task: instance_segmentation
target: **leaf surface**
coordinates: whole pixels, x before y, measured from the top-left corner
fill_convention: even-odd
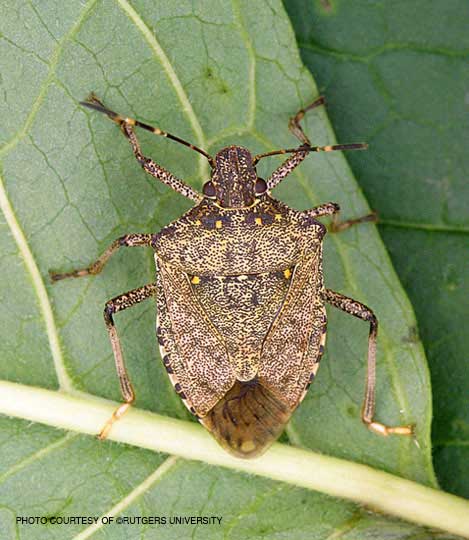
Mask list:
[[[1,224],[2,269],[1,294],[3,301],[0,376],[4,379],[72,392],[80,391],[120,401],[112,354],[102,319],[105,300],[155,279],[153,259],[145,250],[123,250],[113,258],[102,275],[50,285],[46,278],[49,268],[63,271],[89,264],[117,237],[127,232],[155,232],[189,208],[189,202],[143,174],[118,129],[103,116],[83,109],[77,103],[93,91],[115,110],[157,125],[214,153],[225,144],[247,145],[255,153],[296,144],[286,125],[290,116],[317,96],[317,88],[300,61],[289,22],[280,2],[153,2],[99,1],[58,3],[51,1],[5,7],[2,19],[2,130],[0,203],[5,216]],[[420,528],[371,515],[358,506],[281,484],[77,435],[69,435],[42,426],[5,418],[1,420],[0,529],[20,538],[70,538],[124,538],[138,534],[143,538],[292,538],[362,537],[380,529],[397,539],[419,534]],[[391,424],[415,422],[419,447],[411,439],[394,437],[384,440],[366,431],[359,418],[364,383],[368,328],[365,323],[330,310],[329,341],[318,379],[292,421],[287,436],[293,443],[371,465],[434,486],[429,443],[431,413],[429,380],[421,344],[414,338],[415,318],[373,225],[363,225],[326,239],[326,285],[372,306],[381,323],[378,360],[378,419]],[[188,420],[188,414],[173,390],[158,356],[154,331],[155,306],[150,301],[115,317],[140,407]],[[366,214],[369,209],[342,154],[312,156],[275,193],[293,207],[302,209],[331,200],[341,203],[346,218]],[[106,512],[123,515],[220,515],[222,526],[111,526],[93,530],[81,526],[15,526],[16,515],[100,515]],[[146,153],[199,189],[208,176],[207,163],[185,147],[138,132]],[[309,115],[304,126],[315,142],[328,145],[335,140],[324,109]],[[274,158],[260,169],[265,174],[280,162]]]

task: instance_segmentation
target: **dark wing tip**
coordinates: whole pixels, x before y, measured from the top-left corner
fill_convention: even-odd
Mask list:
[[[209,430],[223,448],[236,457],[247,459],[259,456],[266,451],[269,447],[281,434],[292,413],[289,407],[281,401],[266,387],[260,381],[249,381],[245,382],[237,381],[231,389],[211,410],[201,421],[205,427]]]

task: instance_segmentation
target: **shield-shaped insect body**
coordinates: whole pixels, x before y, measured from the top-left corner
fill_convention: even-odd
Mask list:
[[[299,124],[306,111],[324,103],[323,97],[318,99],[290,120],[290,130],[304,143],[297,148],[275,151],[253,157],[247,149],[236,145],[223,148],[215,157],[173,135],[130,118],[121,117],[106,107],[93,95],[85,105],[106,114],[119,125],[130,143],[135,156],[146,172],[195,202],[194,206],[180,218],[156,233],[128,234],[118,239],[88,268],[51,276],[53,280],[99,273],[113,253],[122,246],[147,246],[154,249],[157,281],[116,297],[106,303],[104,316],[113,351],[124,403],[115,412],[101,431],[100,437],[105,438],[114,423],[134,401],[135,395],[127,373],[113,315],[148,298],[157,296],[157,337],[163,362],[175,390],[188,408],[226,450],[239,457],[248,458],[261,454],[279,436],[292,414],[303,398],[318,369],[326,338],[326,302],[370,323],[368,373],[362,420],[372,431],[385,435],[392,433],[410,435],[411,426],[389,427],[374,420],[375,388],[375,353],[377,321],[372,311],[362,304],[324,287],[322,269],[322,241],[327,228],[316,219],[323,216],[337,216],[339,205],[327,203],[302,212],[294,210],[272,197],[271,190],[312,152],[364,148],[362,143],[317,147],[312,145]],[[168,137],[197,151],[208,159],[213,170],[201,194],[142,154],[133,126]],[[292,153],[265,181],[257,176],[256,163],[265,156]],[[373,214],[341,223],[334,219],[332,229],[338,231],[357,223],[374,220]]]
[[[323,288],[321,243],[326,228],[317,221],[289,208],[265,192],[256,196],[254,189],[256,180],[250,154],[241,147],[228,147],[216,155],[217,171],[221,160],[228,176],[216,175],[211,182],[219,196],[214,200],[206,198],[180,219],[156,235],[154,243],[157,274],[158,338],[164,363],[177,391],[187,406],[214,435],[221,444],[235,454],[246,457],[258,454],[279,436],[290,416],[303,397],[317,369],[325,341],[326,315],[321,293]],[[179,245],[187,246],[182,251],[173,248]],[[231,206],[221,206],[226,198]]]

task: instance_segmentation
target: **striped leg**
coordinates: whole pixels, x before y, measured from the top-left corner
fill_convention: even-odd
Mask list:
[[[113,121],[119,125],[124,135],[128,138],[135,156],[138,161],[146,172],[164,183],[179,193],[197,202],[201,200],[202,196],[193,189],[191,187],[149,158],[143,156],[136,136],[133,130],[132,126],[136,126],[184,145],[206,157],[212,167],[214,166],[214,160],[209,154],[200,148],[176,136],[162,130],[139,121],[132,118],[122,116],[107,108],[103,104],[94,94],[91,94],[87,101],[81,103],[82,105],[105,114]]]
[[[200,194],[187,184],[159,165],[151,159],[146,157],[142,154],[138,140],[131,126],[125,123],[121,124],[121,130],[128,139],[131,145],[135,157],[145,171],[152,176],[182,195],[196,202],[202,201],[202,197]]]
[[[122,350],[119,338],[114,324],[113,315],[137,304],[156,294],[156,283],[151,283],[118,296],[106,302],[104,313],[104,318],[114,355],[116,369],[118,376],[122,395],[124,402],[114,412],[102,429],[98,436],[101,439],[105,439],[114,423],[121,418],[135,400],[135,394],[126,369]]]
[[[314,218],[328,216],[332,216],[332,222],[329,228],[330,232],[340,232],[356,224],[367,222],[377,222],[377,216],[376,212],[363,216],[359,218],[342,221],[339,221],[338,215],[340,211],[340,207],[337,203],[329,202],[331,203],[326,203],[302,212],[303,215]]]
[[[293,155],[284,161],[272,174],[266,182],[269,190],[273,189],[277,185],[297,167],[306,157],[311,152],[326,152],[340,150],[353,150],[366,149],[368,144],[362,143],[357,143],[333,145],[321,146],[312,146],[310,140],[305,133],[300,123],[307,112],[325,103],[325,97],[321,96],[304,109],[300,109],[295,116],[290,119],[289,124],[289,129],[302,143],[301,147],[273,151],[255,156],[253,161],[255,165],[261,159],[265,157],[280,154],[292,153]]]
[[[392,434],[407,435],[412,435],[413,429],[411,425],[391,427],[374,420],[375,410],[376,363],[376,343],[378,326],[378,322],[374,314],[367,306],[332,290],[326,289],[323,294],[323,299],[333,306],[347,313],[370,323],[370,330],[368,344],[368,352],[366,386],[365,395],[362,409],[361,418],[368,428],[375,433],[385,436]]]
[[[294,117],[290,118],[289,124],[289,128],[292,133],[304,144],[311,146],[311,142],[304,132],[301,126],[300,122],[308,111],[325,104],[325,100],[324,96],[319,96],[316,100],[309,105],[303,109],[299,110]]]
[[[135,234],[127,234],[115,240],[98,259],[86,268],[76,269],[66,273],[56,273],[49,271],[52,282],[54,282],[71,277],[82,277],[88,275],[92,275],[99,274],[112,255],[121,247],[150,246],[154,235],[147,233],[137,233]]]

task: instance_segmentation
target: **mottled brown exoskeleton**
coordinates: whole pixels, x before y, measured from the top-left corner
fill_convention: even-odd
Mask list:
[[[278,438],[292,414],[302,400],[318,369],[326,338],[326,302],[370,323],[366,388],[361,420],[373,431],[380,434],[412,434],[411,426],[390,427],[374,420],[377,319],[369,307],[324,287],[322,269],[322,243],[327,228],[316,219],[325,216],[333,216],[332,231],[337,232],[354,224],[374,220],[373,214],[354,220],[338,222],[339,205],[327,203],[302,212],[291,209],[271,196],[270,191],[304,160],[310,152],[365,148],[364,144],[313,147],[299,124],[305,112],[324,103],[322,96],[290,120],[290,129],[303,144],[296,148],[275,151],[253,157],[247,149],[236,145],[223,148],[215,157],[175,136],[130,118],[123,117],[106,108],[95,96],[91,96],[86,106],[104,113],[118,124],[131,145],[134,155],[145,171],[194,202],[192,209],[157,233],[128,234],[118,239],[90,267],[62,274],[51,273],[52,281],[99,273],[113,253],[121,247],[146,246],[154,249],[157,281],[116,297],[106,303],[104,313],[105,322],[111,341],[124,402],[104,426],[99,436],[105,438],[113,424],[135,400],[112,315],[156,295],[157,307],[157,337],[163,362],[175,390],[188,408],[211,433],[223,447],[236,456],[245,458],[257,456]],[[204,184],[202,195],[142,154],[134,130],[135,125],[188,146],[206,157],[212,169],[210,180]],[[293,154],[265,180],[258,177],[255,164],[263,157],[285,153]]]

